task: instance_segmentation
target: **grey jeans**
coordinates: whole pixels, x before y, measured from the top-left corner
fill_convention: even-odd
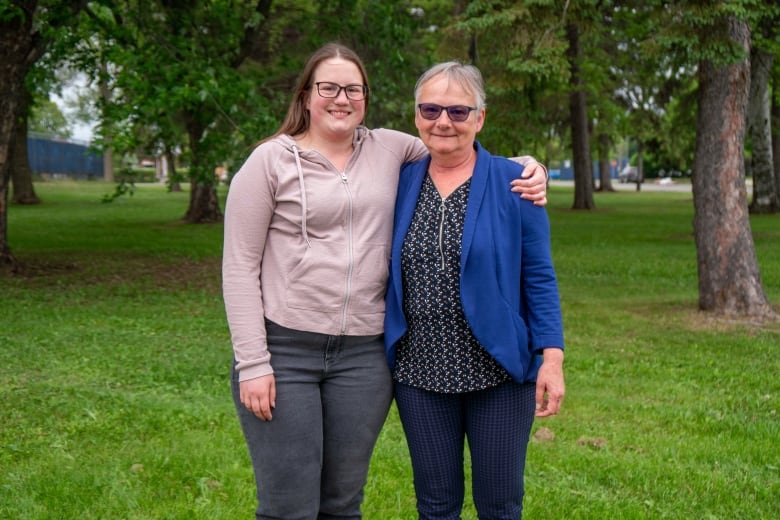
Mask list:
[[[267,337],[276,382],[277,396],[272,422],[263,422],[246,409],[239,399],[238,376],[234,367],[231,376],[233,396],[254,469],[258,504],[255,518],[292,520],[361,519],[360,508],[372,450],[388,412],[392,396],[392,383],[385,356],[382,336],[332,336],[288,329],[266,320]]]

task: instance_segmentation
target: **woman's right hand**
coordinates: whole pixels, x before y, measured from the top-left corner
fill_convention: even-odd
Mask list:
[[[268,421],[272,420],[272,413],[275,406],[276,391],[275,384],[275,379],[273,374],[239,382],[240,400],[244,406],[261,420]]]

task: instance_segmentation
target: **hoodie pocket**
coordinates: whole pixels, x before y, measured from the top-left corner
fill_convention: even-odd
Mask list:
[[[287,294],[287,303],[289,307],[310,310],[315,310],[327,312],[337,311],[342,307],[346,288],[347,263],[345,259],[346,246],[342,243],[319,241],[312,241],[311,247],[306,248],[303,255],[288,274],[286,282]]]
[[[362,244],[355,247],[353,258],[353,266],[350,273],[346,244],[341,243],[316,241],[305,251],[304,255],[287,276],[287,301],[288,307],[323,312],[337,312],[342,310],[348,296],[350,314],[374,314],[384,312],[384,300],[388,275],[389,250],[385,244]]]
[[[385,299],[389,269],[389,247],[383,243],[369,243],[356,247],[355,258],[355,266],[353,274],[350,309],[353,314],[370,314],[385,313]]]

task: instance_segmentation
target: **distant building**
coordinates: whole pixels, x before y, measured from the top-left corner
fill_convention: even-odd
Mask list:
[[[47,178],[65,178],[84,179],[103,178],[103,154],[88,147],[87,143],[70,140],[47,137],[31,133],[28,137],[28,158],[32,173]]]

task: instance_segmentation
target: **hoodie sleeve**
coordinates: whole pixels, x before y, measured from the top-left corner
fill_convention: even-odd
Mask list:
[[[428,150],[420,138],[407,133],[385,128],[379,129],[373,131],[381,141],[385,147],[393,151],[399,158],[403,164],[419,161],[428,154]]]
[[[269,226],[274,212],[274,177],[270,151],[276,146],[270,141],[255,149],[231,181],[225,208],[222,274],[224,304],[240,381],[248,380],[273,373],[266,338],[262,292],[260,281],[262,260]]]

